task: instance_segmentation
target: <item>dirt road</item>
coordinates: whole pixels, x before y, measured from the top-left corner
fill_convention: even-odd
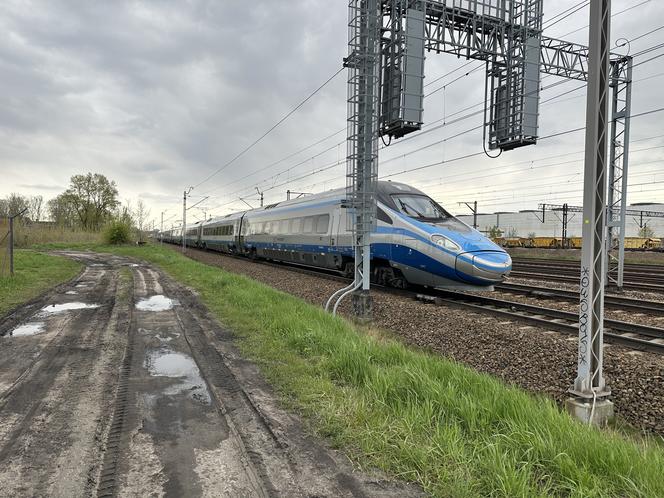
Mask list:
[[[215,322],[193,293],[147,265],[115,256],[67,252],[87,266],[76,280],[29,304],[0,322],[0,496],[241,496],[420,496],[419,489],[355,471],[345,458],[304,432],[300,419],[282,410],[254,365],[242,359],[233,344],[232,334]]]

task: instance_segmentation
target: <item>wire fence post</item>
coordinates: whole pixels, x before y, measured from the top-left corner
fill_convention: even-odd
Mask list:
[[[13,276],[14,274],[14,217],[9,216],[9,240],[8,245],[9,259],[10,275]]]

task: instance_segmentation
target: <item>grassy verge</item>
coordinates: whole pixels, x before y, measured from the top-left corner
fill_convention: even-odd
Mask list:
[[[29,248],[53,243],[60,244],[69,248],[80,245],[101,244],[103,235],[99,232],[95,232],[71,229],[63,227],[39,224],[25,225],[18,223],[16,226],[15,243],[17,247],[24,248]]]
[[[430,494],[441,496],[664,496],[664,480],[660,477],[664,462],[664,453],[657,445],[629,439],[611,431],[601,431],[577,424],[547,399],[534,397],[497,380],[445,359],[413,350],[378,333],[360,329],[298,299],[251,280],[185,258],[171,250],[152,246],[116,248],[112,251],[153,262],[180,281],[195,289],[220,320],[238,333],[240,348],[256,362],[291,407],[295,407],[311,420],[314,427],[362,465],[375,465],[391,474],[420,483]]]
[[[0,277],[0,317],[13,308],[39,295],[50,288],[74,277],[80,269],[81,265],[69,259],[25,250],[15,250],[15,277],[5,276]]]

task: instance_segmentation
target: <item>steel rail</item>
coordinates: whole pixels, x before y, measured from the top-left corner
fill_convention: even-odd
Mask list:
[[[564,275],[538,272],[534,273],[525,271],[513,270],[509,273],[511,277],[527,279],[542,280],[557,281],[578,284],[579,277],[575,275]],[[664,292],[664,284],[655,284],[647,282],[625,282],[623,288],[627,289],[661,293]]]
[[[417,294],[418,299],[439,304],[443,303],[514,319],[539,326],[551,330],[556,330],[574,335],[578,335],[578,314],[554,309],[460,292],[438,290],[435,295]],[[664,354],[664,329],[615,320],[604,319],[605,330],[604,335],[607,340],[635,349]],[[631,334],[637,334],[650,339],[635,337]]]
[[[552,299],[560,299],[577,303],[579,300],[579,293],[575,291],[566,290],[512,283],[502,283],[494,286],[496,290],[530,296],[535,298]],[[653,301],[609,295],[605,295],[605,304],[613,308],[635,311],[645,313],[660,313],[664,314],[664,302]]]

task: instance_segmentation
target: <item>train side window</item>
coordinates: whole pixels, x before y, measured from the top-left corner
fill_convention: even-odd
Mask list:
[[[297,234],[302,233],[302,219],[300,218],[296,218],[292,220],[292,232],[293,234]]]
[[[328,232],[329,222],[329,215],[325,214],[326,215],[321,215],[317,217],[316,224],[316,233],[319,234],[325,234]]]
[[[288,231],[288,220],[281,220],[279,223],[279,233],[282,234],[286,234]]]
[[[234,234],[234,227],[235,226],[231,225],[229,227],[229,234],[227,235],[233,236]]]
[[[379,207],[377,207],[377,219],[391,225],[393,224],[393,222],[389,215]]]
[[[289,234],[293,233],[293,220],[291,219],[289,220],[287,220],[287,233]]]
[[[303,233],[307,234],[312,233],[313,233],[314,225],[314,217],[310,216],[304,218],[304,224]]]

